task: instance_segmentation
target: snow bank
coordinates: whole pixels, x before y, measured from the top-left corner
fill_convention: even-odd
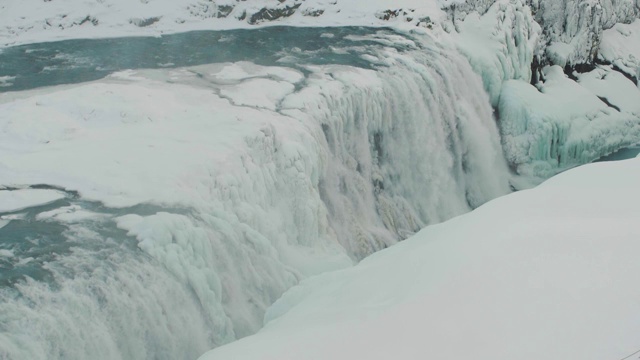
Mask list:
[[[66,196],[61,192],[53,190],[39,189],[24,189],[20,190],[0,190],[0,213],[7,212],[12,212],[22,210],[31,207],[48,204],[58,200],[62,199]]]
[[[353,268],[311,278],[289,291],[268,310],[266,327],[257,334],[205,354],[201,360],[230,359],[422,359],[426,358],[449,359],[620,359],[638,350],[637,334],[640,329],[640,290],[636,285],[640,270],[638,260],[640,229],[637,225],[640,175],[640,158],[626,161],[588,165],[561,174],[535,189],[517,193],[493,201],[472,212],[439,225],[428,227],[410,239],[371,256]]]

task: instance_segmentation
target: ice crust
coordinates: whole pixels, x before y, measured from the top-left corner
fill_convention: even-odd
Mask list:
[[[629,75],[634,77],[640,80],[640,20],[636,20],[630,24],[617,24],[603,33],[603,40],[599,52],[599,57],[603,60],[613,64]]]

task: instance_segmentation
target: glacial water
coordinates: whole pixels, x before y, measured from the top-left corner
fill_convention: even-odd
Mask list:
[[[271,27],[251,30],[199,31],[154,37],[130,37],[126,38],[73,40],[33,44],[5,48],[0,51],[0,78],[10,79],[0,88],[0,92],[25,90],[39,87],[82,82],[100,79],[116,71],[128,69],[139,69],[172,68],[224,62],[249,61],[261,65],[314,64],[343,64],[370,68],[370,63],[360,56],[372,52],[380,45],[372,39],[355,42],[350,39],[380,31],[360,27],[314,28]],[[400,43],[388,45],[401,50],[407,47]]]
[[[456,216],[509,191],[507,170],[488,98],[481,81],[463,56],[426,39],[382,29],[352,28],[296,28],[276,27],[253,30],[186,33],[160,37],[65,41],[4,48],[0,54],[0,91],[4,93],[97,80],[125,69],[157,69],[152,76],[188,85],[210,86],[212,92],[220,86],[204,76],[198,84],[192,77],[176,78],[166,75],[171,69],[212,63],[246,61],[261,65],[295,68],[305,76],[289,99],[292,103],[306,102],[305,112],[277,109],[279,116],[295,119],[296,131],[306,134],[305,151],[285,151],[273,130],[263,129],[259,138],[247,138],[247,154],[240,154],[245,171],[200,180],[210,204],[198,207],[143,204],[115,210],[65,189],[65,199],[0,216],[0,281],[0,359],[193,359],[210,349],[259,330],[265,310],[285,291],[305,277],[306,261],[332,247],[342,249],[341,257],[354,262],[407,237],[426,226]],[[140,224],[130,232],[121,229],[133,219]],[[348,67],[370,70],[366,77],[356,71],[344,72]],[[43,216],[52,211],[70,216]],[[320,267],[331,268],[329,260]]]
[[[598,159],[594,162],[616,161],[625,160],[637,157],[640,153],[640,145],[631,146],[626,148],[621,149],[613,153]]]

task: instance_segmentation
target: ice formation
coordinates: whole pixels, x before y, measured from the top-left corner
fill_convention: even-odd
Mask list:
[[[509,162],[515,166],[521,174],[548,177],[560,170],[586,163],[625,147],[638,143],[640,136],[640,91],[624,76],[606,67],[601,67],[585,74],[580,74],[577,82],[567,78],[559,66],[547,67],[544,73],[546,81],[537,88],[524,82],[510,81],[505,84],[500,99],[501,129],[503,145]]]
[[[483,84],[462,55],[431,40],[375,31],[351,40],[354,59],[367,59],[364,67],[340,65],[259,66],[245,61],[176,69],[128,71],[98,82],[0,95],[0,135],[4,145],[0,184],[47,184],[77,191],[82,201],[100,201],[103,205],[90,205],[69,198],[64,206],[30,215],[26,218],[70,227],[59,235],[76,246],[60,250],[60,257],[41,265],[42,277],[52,276],[55,287],[36,280],[18,283],[14,290],[1,293],[0,312],[7,320],[0,342],[4,357],[51,358],[51,353],[63,358],[186,358],[259,330],[265,310],[286,290],[308,276],[344,267],[413,234],[425,226],[465,212],[509,191],[507,163],[503,159],[497,128]],[[129,251],[125,233],[134,238],[142,254]],[[16,249],[9,261],[15,266],[27,256]],[[136,318],[135,326],[120,330],[128,318]],[[64,328],[57,328],[52,319],[63,322]],[[88,344],[82,348],[73,347],[77,341]]]
[[[637,48],[634,41],[640,34],[637,19],[640,9],[634,1],[471,1],[448,9],[450,23],[443,23],[443,28],[453,35],[454,42],[482,77],[498,118],[505,154],[511,166],[521,175],[544,178],[571,167],[589,162],[620,149],[640,142],[640,114],[636,105],[640,97],[637,81],[638,64],[636,60]],[[589,79],[600,78],[597,83]]]

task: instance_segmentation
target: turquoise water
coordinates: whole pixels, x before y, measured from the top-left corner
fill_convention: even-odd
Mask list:
[[[0,217],[16,217],[5,226],[0,228],[0,250],[9,250],[14,255],[10,258],[0,257],[0,287],[11,287],[18,282],[27,278],[39,281],[43,281],[55,285],[55,280],[47,266],[52,264],[62,257],[71,253],[74,248],[83,248],[84,250],[97,252],[108,248],[138,252],[137,241],[116,227],[112,219],[116,217],[128,214],[137,214],[143,216],[151,215],[161,211],[183,214],[189,213],[188,209],[168,208],[147,204],[143,204],[125,208],[109,208],[100,203],[83,200],[74,192],[65,192],[67,197],[49,204],[29,208],[13,212],[0,213]],[[101,220],[89,221],[83,221],[67,224],[54,221],[45,221],[37,219],[37,214],[69,206],[76,206],[82,209],[96,214]],[[99,237],[100,241],[84,241],[73,234],[72,227],[82,227],[90,230]]]
[[[380,32],[391,33],[391,31],[358,27],[321,28],[270,27],[256,30],[200,31],[154,37],[139,37],[89,40],[72,40],[19,46],[2,49],[0,53],[0,78],[7,77],[11,79],[4,86],[0,86],[0,92],[23,90],[46,86],[75,83],[96,80],[120,70],[147,68],[171,68],[225,62],[250,61],[260,65],[341,64],[368,68],[372,65],[360,56],[380,48],[380,44],[370,40],[351,41],[355,37]],[[401,44],[384,44],[402,51],[406,47]]]
[[[615,161],[625,160],[637,157],[640,153],[640,145],[637,145],[622,149],[621,149],[609,155],[602,157],[594,162]]]

